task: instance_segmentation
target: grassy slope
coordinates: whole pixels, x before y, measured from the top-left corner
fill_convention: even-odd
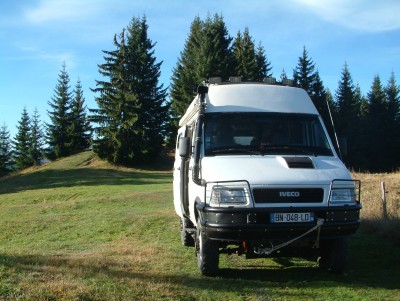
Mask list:
[[[172,177],[170,171],[154,171],[117,168],[95,159],[89,151],[0,181],[0,299],[57,300],[260,300],[400,300],[399,278],[400,248],[398,243],[366,233],[357,233],[352,242],[348,272],[340,277],[318,271],[313,262],[296,259],[290,260],[275,260],[269,259],[247,260],[241,257],[221,255],[221,276],[216,278],[201,277],[198,272],[193,248],[185,248],[180,243],[179,224],[172,205]]]

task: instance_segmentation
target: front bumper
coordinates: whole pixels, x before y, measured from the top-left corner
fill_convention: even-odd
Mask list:
[[[354,234],[359,226],[360,222],[360,213],[361,205],[352,206],[330,207],[285,207],[263,208],[219,208],[206,206],[205,204],[197,204],[200,222],[207,236],[211,239],[230,241],[255,241],[259,242],[273,240],[284,240],[293,238],[302,234],[312,227],[316,224],[317,219],[323,219],[324,223],[320,229],[320,239],[339,237]],[[271,213],[278,213],[302,212],[314,212],[314,222],[302,223],[271,223],[269,218]]]

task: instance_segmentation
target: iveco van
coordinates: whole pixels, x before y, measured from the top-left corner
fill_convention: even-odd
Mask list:
[[[346,264],[347,252],[347,237],[355,233],[360,223],[360,182],[353,179],[338,155],[319,114],[305,90],[281,84],[262,83],[210,83],[199,86],[197,95],[180,121],[177,139],[173,181],[175,210],[181,221],[181,236],[183,245],[195,247],[199,269],[202,274],[212,276],[219,272],[219,255],[223,253],[244,255],[248,258],[290,256],[316,258],[319,266],[339,274]]]

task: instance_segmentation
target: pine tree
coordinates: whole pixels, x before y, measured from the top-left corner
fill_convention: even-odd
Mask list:
[[[185,49],[181,52],[176,66],[173,70],[170,92],[171,104],[171,113],[172,118],[170,131],[174,133],[170,140],[175,139],[175,133],[178,126],[179,119],[182,117],[193,98],[196,92],[196,89],[200,82],[204,80],[204,78],[198,78],[195,71],[200,59],[199,51],[201,42],[201,37],[203,29],[203,23],[199,17],[196,17],[192,23],[190,29],[190,33],[183,48]]]
[[[255,45],[249,32],[249,29],[246,27],[242,35],[240,31],[238,32],[237,36],[232,45],[233,63],[235,74],[233,75],[241,76],[243,80],[258,81],[262,81],[264,77],[273,76],[270,72],[272,69],[271,65],[268,61],[263,47],[261,41],[255,50]]]
[[[260,42],[256,52],[256,56],[257,74],[256,79],[261,81],[263,78],[268,77],[272,77],[272,68],[271,64],[268,60],[266,54],[265,56],[265,52],[264,48]]]
[[[10,172],[10,168],[12,157],[12,151],[11,147],[10,134],[7,127],[5,123],[4,123],[2,127],[0,129],[0,177],[5,175],[9,173]]]
[[[131,88],[129,81],[129,76],[125,66],[128,64],[126,56],[127,48],[125,40],[125,28],[118,36],[114,34],[114,45],[117,50],[109,51],[103,50],[105,63],[99,66],[99,73],[106,79],[102,81],[96,80],[96,88],[91,91],[101,94],[95,98],[98,105],[98,109],[90,109],[91,115],[90,120],[98,125],[93,128],[97,137],[93,142],[93,149],[100,157],[115,163],[122,163],[125,161],[130,148],[136,147],[135,139],[138,134],[131,129],[135,124],[138,118],[140,104],[139,103],[136,95],[130,93]]]
[[[118,164],[135,164],[144,160],[154,158],[154,155],[160,153],[166,129],[168,107],[166,103],[166,89],[158,85],[161,63],[157,63],[154,54],[154,45],[146,34],[148,28],[145,16],[141,19],[133,18],[126,30],[124,29],[119,36],[114,35],[114,45],[116,49],[112,51],[103,51],[105,63],[99,66],[99,73],[107,79],[103,81],[96,81],[98,87],[92,90],[101,95],[95,98],[99,108],[90,110],[93,114],[89,118],[98,125],[94,130],[98,137],[94,141],[94,150],[101,157]]]
[[[391,143],[391,147],[387,148],[388,153],[391,163],[389,167],[391,170],[396,169],[400,166],[400,159],[398,154],[400,153],[400,87],[396,84],[395,74],[392,72],[385,90],[387,102],[388,115],[386,123],[387,131],[387,135]]]
[[[198,16],[193,21],[190,28],[190,32],[185,44],[184,49],[181,53],[176,66],[173,70],[172,81],[170,91],[172,124],[170,130],[175,133],[180,119],[195,96],[198,84],[211,77],[220,77],[225,81],[233,72],[232,52],[230,46],[232,39],[229,35],[222,16],[214,15],[213,19],[209,16],[204,22]],[[176,138],[172,136],[171,140]]]
[[[310,95],[312,94],[312,91],[315,80],[315,71],[314,73],[315,66],[314,62],[308,57],[308,53],[304,45],[302,57],[299,57],[298,65],[296,67],[293,72],[293,78],[295,86],[299,87],[303,89]]]
[[[47,157],[51,159],[56,159],[70,155],[68,144],[70,143],[68,135],[68,129],[71,123],[70,109],[71,107],[71,96],[69,83],[70,81],[69,76],[66,70],[66,64],[64,63],[61,70],[57,84],[54,91],[55,94],[48,103],[51,109],[48,113],[51,121],[51,123],[46,124],[47,130],[46,136],[49,147],[46,153]]]
[[[287,79],[288,79],[287,74],[284,68],[283,67],[280,77],[280,81],[282,82]]]
[[[132,93],[137,96],[140,104],[139,113],[136,127],[140,134],[138,143],[140,146],[140,152],[136,154],[139,159],[150,159],[157,155],[161,152],[169,119],[168,113],[169,105],[166,101],[167,92],[163,85],[159,83],[160,71],[162,62],[157,63],[154,54],[154,45],[148,36],[148,26],[145,16],[141,19],[133,19],[130,25],[127,29],[129,62],[128,67],[128,73],[131,77],[130,82],[132,86]]]
[[[251,36],[250,37],[249,29],[246,27],[242,36],[241,32],[239,31],[236,38],[233,43],[232,48],[235,70],[235,75],[240,76],[245,80],[255,80],[257,77],[259,72],[257,64],[256,57],[255,46]]]
[[[342,71],[341,79],[335,94],[337,117],[335,121],[336,129],[339,137],[347,138],[348,154],[344,159],[347,165],[351,167],[356,167],[355,162],[357,159],[357,155],[355,150],[360,137],[359,133],[360,123],[359,115],[360,109],[360,104],[355,96],[355,88],[353,82],[347,63],[346,63]]]
[[[18,131],[14,139],[14,150],[13,159],[15,162],[17,169],[20,170],[31,166],[34,164],[31,158],[30,153],[30,118],[28,113],[26,107],[24,107],[20,120],[17,127]]]
[[[29,153],[31,160],[34,165],[40,165],[42,161],[43,157],[43,139],[44,137],[40,120],[39,112],[38,111],[36,107],[35,109],[31,120],[30,127],[30,136],[29,149]]]
[[[77,153],[88,148],[91,142],[91,128],[86,113],[85,99],[83,95],[82,85],[80,80],[78,79],[77,83],[73,92],[74,96],[71,103],[71,119],[69,127],[67,132],[69,137],[68,148],[72,154]]]
[[[202,33],[200,37],[199,50],[200,50],[197,63],[196,73],[198,80],[197,84],[204,80],[206,80],[210,77],[214,77],[218,76],[226,79],[232,75],[232,56],[230,46],[232,39],[229,35],[224,21],[222,15],[215,14],[213,18],[209,15],[203,23]]]
[[[372,171],[383,171],[388,169],[387,147],[391,145],[391,141],[388,145],[387,127],[386,124],[388,116],[387,111],[387,104],[385,92],[381,83],[380,77],[378,75],[374,77],[371,89],[367,96],[368,102],[368,115],[367,119],[368,123],[368,147],[369,169]]]
[[[314,74],[314,79],[312,83],[311,82],[310,93],[311,91],[310,96],[314,104],[321,116],[325,124],[331,123],[330,122],[330,118],[328,109],[327,104],[327,96],[325,88],[321,79],[320,78],[319,73],[317,70]]]
[[[342,71],[341,77],[338,88],[335,94],[336,101],[338,114],[341,117],[339,129],[347,129],[352,126],[348,123],[354,121],[354,119],[357,119],[359,110],[359,104],[355,97],[355,87],[347,64],[346,62]]]

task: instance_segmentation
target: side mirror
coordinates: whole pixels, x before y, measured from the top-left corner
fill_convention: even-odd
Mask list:
[[[179,154],[180,156],[185,158],[189,157],[190,153],[190,138],[188,137],[180,137],[179,140]]]

